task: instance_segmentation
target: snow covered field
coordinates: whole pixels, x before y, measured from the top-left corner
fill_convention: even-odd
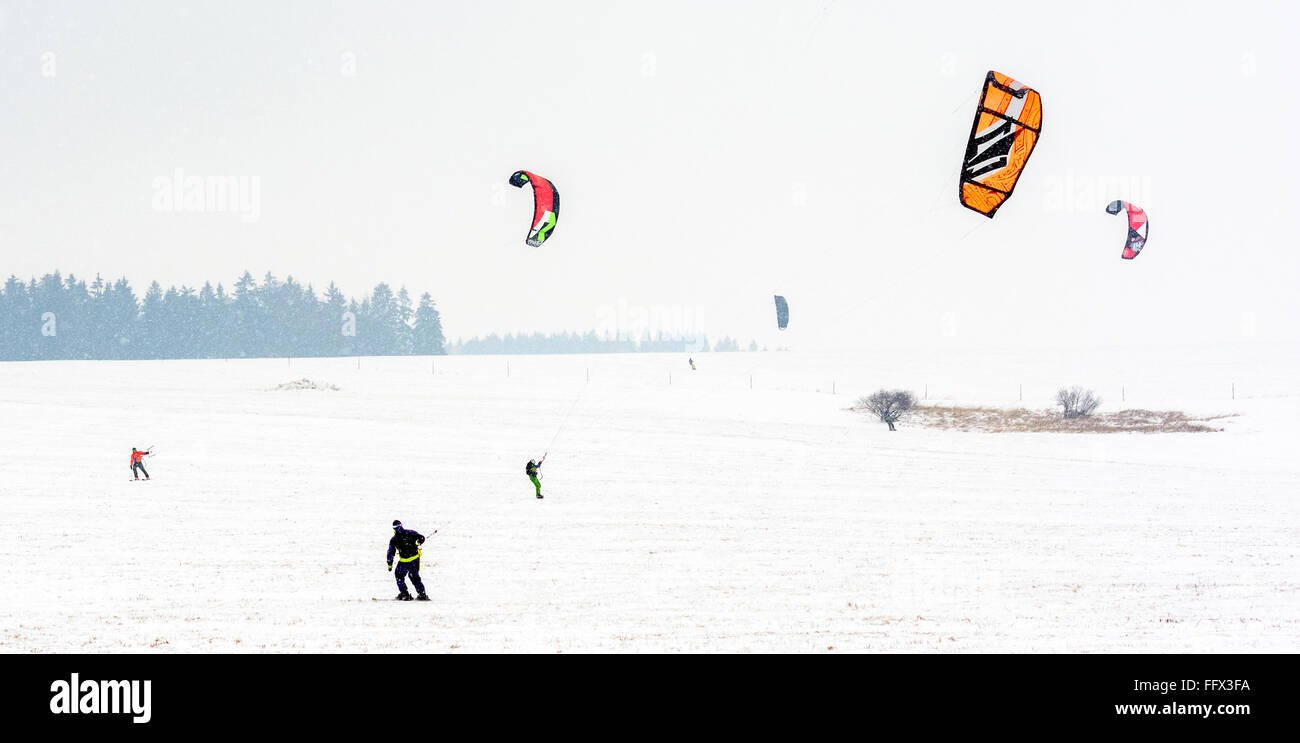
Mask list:
[[[778,651],[1295,652],[1300,643],[1300,346],[1245,345],[1092,351],[694,354],[700,370],[691,373],[682,354],[0,364],[0,652]],[[1110,411],[1126,405],[1239,415],[1214,434],[977,434],[883,426],[847,409],[857,396],[883,386],[903,386],[954,403],[1048,407],[1056,387],[1077,383],[1097,389]],[[400,604],[383,556],[394,518],[432,537],[421,571],[434,601]],[[522,466],[553,439],[540,502],[534,499]],[[152,444],[151,483],[128,482],[128,450]],[[273,390],[304,377],[340,390]]]

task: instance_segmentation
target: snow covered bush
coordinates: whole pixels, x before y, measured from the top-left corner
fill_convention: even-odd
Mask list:
[[[318,382],[305,378],[277,385],[274,389],[278,391],[295,390],[319,390],[338,391],[340,388],[328,382]]]

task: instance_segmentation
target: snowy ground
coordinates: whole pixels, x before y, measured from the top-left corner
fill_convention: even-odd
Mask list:
[[[0,561],[0,652],[31,652],[758,651],[1292,652],[1300,648],[1300,347],[1242,346],[1153,350],[963,352],[694,354],[700,371],[690,372],[684,355],[392,358],[304,360],[25,363],[0,365]],[[847,410],[855,396],[881,386],[905,386],[952,403],[1047,406],[1056,387],[1078,383],[1097,388],[1110,410],[1127,405],[1235,414],[1222,434],[986,434],[885,427]],[[434,602],[400,604],[383,556],[394,517],[433,537],[422,570]],[[522,466],[558,433],[544,469],[546,500],[533,499]],[[156,444],[149,483],[128,482],[129,448]],[[340,390],[273,390],[303,377]]]

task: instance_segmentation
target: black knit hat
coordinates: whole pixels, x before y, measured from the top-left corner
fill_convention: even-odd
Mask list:
[[[392,526],[395,528],[401,526],[401,522],[398,520],[394,520]]]

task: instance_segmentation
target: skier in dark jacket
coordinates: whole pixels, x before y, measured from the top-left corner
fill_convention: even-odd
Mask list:
[[[394,536],[390,539],[387,555],[388,570],[392,572],[394,553],[400,556],[395,576],[400,592],[396,600],[413,600],[406,587],[405,578],[409,575],[418,593],[418,600],[425,601],[429,600],[419,574],[421,552],[420,547],[425,541],[425,537],[414,530],[404,529],[400,521],[396,520],[393,523]]]
[[[536,490],[536,499],[543,499],[541,491],[540,476],[540,468],[545,458],[545,454],[541,462],[530,460],[526,467],[526,473],[534,485]]]
[[[147,451],[140,451],[133,447],[130,462],[130,467],[135,480],[139,480],[142,472],[145,476],[146,480],[151,479],[143,464],[143,458],[151,452]]]

